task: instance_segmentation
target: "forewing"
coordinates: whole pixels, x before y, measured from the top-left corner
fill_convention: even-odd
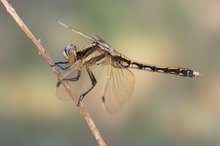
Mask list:
[[[80,63],[76,63],[78,64],[73,65],[69,68],[66,70],[62,72],[64,72],[62,76],[63,79],[70,79],[76,78],[78,75],[78,73],[82,72],[81,66]],[[66,91],[62,83],[58,82],[57,85],[56,96],[57,94],[58,99],[66,101],[64,100],[68,100],[71,99],[69,95]],[[71,89],[75,91],[78,91],[75,89],[77,82],[78,81],[69,81],[67,80],[67,82],[68,82]]]
[[[116,50],[112,48],[109,44],[100,37],[96,35],[94,35],[93,38],[97,41],[100,48],[108,52],[115,52]]]
[[[65,73],[63,75],[63,79],[69,79],[74,78],[78,76],[78,72],[80,71],[80,75],[78,80],[72,81],[74,80],[67,80],[72,91],[73,89],[79,99],[79,97],[80,95],[85,92],[92,86],[92,82],[86,70],[86,68],[83,64],[79,63],[66,70]],[[100,78],[103,71],[103,69],[105,65],[105,60],[98,65],[94,64],[89,66],[90,69],[93,73],[97,81],[99,81],[99,77]],[[57,95],[58,99],[65,101],[71,99],[71,98],[64,88],[62,84],[60,83],[58,87],[57,85]]]
[[[105,107],[108,112],[113,114],[114,113],[118,111],[129,99],[132,95],[134,88],[134,84],[135,80],[134,76],[132,72],[126,68],[116,68],[110,65],[109,65],[106,71],[106,75],[105,73],[106,77],[107,75],[106,84],[104,88],[103,101]]]

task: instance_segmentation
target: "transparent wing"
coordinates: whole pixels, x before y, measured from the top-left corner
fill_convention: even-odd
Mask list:
[[[77,97],[80,97],[80,95],[88,90],[92,85],[91,79],[90,78],[86,70],[86,68],[80,61],[78,64],[74,65],[70,68],[69,69],[64,71],[63,78],[64,79],[71,79],[73,80],[67,80],[67,81],[69,84],[71,89],[76,93]],[[104,65],[106,63],[101,63],[98,65],[94,64],[94,65],[89,66],[91,71],[92,71],[97,81],[99,81],[100,78],[103,71]],[[72,99],[66,91],[62,84],[61,83],[58,87],[57,85],[57,89],[56,93],[58,98],[59,99],[64,101]],[[78,78],[78,80],[74,80],[77,76]],[[80,76],[79,74],[80,72]]]
[[[106,51],[114,52],[117,50],[115,50],[105,41],[100,37],[96,35],[93,35],[93,38],[97,41],[100,48]]]
[[[104,105],[107,111],[112,114],[118,111],[129,99],[132,95],[134,88],[134,84],[135,80],[134,76],[132,72],[126,68],[116,68],[110,65],[108,65],[107,69],[106,67],[106,72],[105,76],[107,76],[105,88],[104,86],[104,92],[103,97],[102,95]]]
[[[94,36],[93,34],[93,37],[94,39],[102,44],[105,44],[106,47],[112,47],[110,45],[99,36],[95,34]]]
[[[63,79],[70,79],[74,80],[74,77],[76,81],[68,81],[69,84],[71,89],[74,89],[72,90],[77,91],[77,90],[73,88],[75,88],[78,81],[77,80],[78,75],[79,77],[80,78],[82,71],[81,65],[79,64],[80,63],[76,64],[67,69],[68,70],[63,71]],[[58,99],[63,100],[63,101],[71,99],[71,98],[67,92],[66,91],[63,85],[61,85],[63,84],[58,82],[57,85],[56,96],[57,94]],[[80,76],[79,74],[80,72]]]

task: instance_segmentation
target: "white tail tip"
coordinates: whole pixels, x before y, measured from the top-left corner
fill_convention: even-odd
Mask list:
[[[198,72],[194,71],[193,73],[194,77],[198,77],[202,75]]]

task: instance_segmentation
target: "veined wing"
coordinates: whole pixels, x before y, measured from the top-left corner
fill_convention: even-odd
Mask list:
[[[99,80],[101,75],[103,71],[103,69],[106,63],[105,57],[97,62],[93,62],[97,59],[94,59],[98,56],[95,55],[100,55],[100,53],[96,52],[93,53],[93,54],[89,56],[85,59],[81,60],[77,62],[69,68],[68,69],[64,71],[63,78],[65,80],[69,83],[71,89],[74,90],[78,98],[81,94],[86,92],[92,85],[92,83],[88,73],[86,69],[86,65],[89,66],[90,69],[94,75],[97,81]],[[60,100],[67,100],[71,99],[69,95],[64,88],[62,84],[58,82],[57,87],[57,95]]]
[[[111,66],[113,65],[108,65],[105,72],[106,80],[106,84],[104,88],[104,92],[102,97],[106,110],[110,113],[114,113],[118,111],[129,99],[132,95],[134,88],[135,79],[133,73],[129,70],[126,68],[118,68]]]
[[[104,50],[110,52],[108,51],[112,52],[115,52],[115,49],[114,49],[105,41],[100,37],[97,35],[93,35],[94,40],[98,43],[99,47]]]

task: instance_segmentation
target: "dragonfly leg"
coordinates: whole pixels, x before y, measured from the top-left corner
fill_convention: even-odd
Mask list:
[[[54,65],[53,65],[50,67],[56,66],[63,70],[65,70],[69,68],[70,66],[63,67],[62,64],[66,64],[70,63],[66,61],[64,62],[55,62]]]
[[[87,89],[89,90],[80,95],[80,98],[79,98],[77,106],[79,106],[80,102],[83,100],[84,96],[90,92],[95,86],[97,82],[97,81],[94,75],[88,66],[86,66],[86,69],[89,75],[92,85],[90,89]]]
[[[77,76],[72,78],[65,78],[61,80],[72,81],[78,81],[81,74],[81,70],[77,70],[78,72],[77,71]],[[56,86],[59,87],[61,83],[61,81],[58,81]]]

